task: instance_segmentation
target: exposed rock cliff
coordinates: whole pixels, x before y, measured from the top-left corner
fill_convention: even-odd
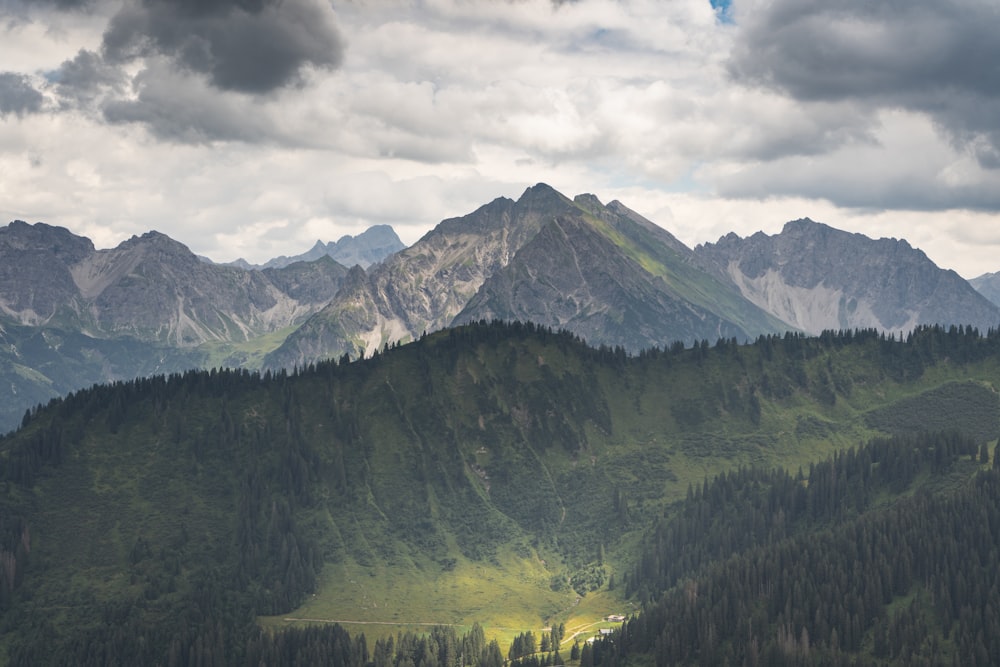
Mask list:
[[[365,274],[353,272],[329,306],[312,317],[267,358],[267,365],[278,367],[304,363],[317,356],[358,355],[456,323],[483,318],[520,319],[574,331],[593,344],[619,345],[634,351],[679,340],[726,337],[745,338],[781,329],[784,325],[744,299],[731,284],[705,270],[693,252],[663,230],[616,201],[606,207],[592,194],[571,200],[543,183],[527,189],[516,202],[502,197],[463,217],[445,220],[411,247],[394,255]]]
[[[92,243],[61,228],[15,221],[0,231],[0,308],[7,317],[26,325],[72,328],[97,338],[131,337],[143,341],[190,347],[208,341],[240,341],[291,326],[328,303],[347,270],[330,259],[261,272],[210,264],[199,260],[187,247],[160,233],[150,232],[130,239],[110,250],[95,250]]]
[[[780,234],[769,236],[759,232],[745,239],[731,233],[715,243],[698,246],[694,251],[731,278],[746,298],[794,327],[814,334],[826,329],[874,328],[895,333],[909,332],[918,324],[971,324],[983,330],[1000,323],[1000,309],[978,293],[954,271],[939,269],[922,251],[912,248],[905,240],[885,239],[874,240],[863,235],[844,232],[806,218],[787,223]]]

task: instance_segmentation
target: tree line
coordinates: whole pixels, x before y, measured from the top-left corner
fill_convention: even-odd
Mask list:
[[[828,332],[814,339],[795,334],[764,336],[745,346],[731,339],[647,350],[633,356],[618,348],[589,348],[578,336],[528,324],[483,321],[423,338],[411,346],[387,347],[371,358],[328,360],[290,371],[196,371],[91,387],[27,412],[22,432],[0,439],[0,479],[7,499],[0,514],[0,613],[21,601],[25,614],[5,613],[2,621],[12,664],[236,664],[326,642],[349,645],[333,628],[260,635],[253,617],[291,610],[313,591],[322,565],[350,548],[357,561],[384,556],[304,527],[300,510],[314,505],[320,487],[345,504],[369,483],[364,460],[373,444],[361,437],[359,409],[350,393],[390,364],[407,364],[405,376],[422,387],[420,410],[410,409],[387,382],[378,383],[380,404],[411,421],[414,459],[421,483],[443,476],[456,493],[472,494],[461,459],[431,451],[430,441],[456,442],[469,435],[450,424],[431,423],[441,363],[457,363],[458,351],[489,344],[497,350],[498,390],[515,410],[530,406],[521,423],[475,435],[489,444],[526,439],[575,453],[583,438],[583,420],[610,431],[609,408],[589,393],[587,382],[601,372],[619,373],[623,383],[641,383],[646,368],[719,364],[748,381],[698,386],[704,420],[721,411],[759,419],[759,399],[799,388],[834,401],[852,391],[852,375],[822,361],[827,352],[850,347],[868,373],[911,378],[937,359],[970,364],[1000,351],[1000,334],[959,327],[924,327],[902,340],[872,331]],[[969,615],[990,616],[985,607],[962,607],[979,572],[956,573],[946,588],[919,582],[916,552],[905,565],[892,562],[902,528],[870,518],[886,499],[905,492],[924,476],[944,485],[961,463],[978,464],[984,459],[983,443],[958,432],[873,441],[795,475],[744,467],[691,488],[688,499],[650,533],[641,556],[622,582],[627,592],[650,605],[632,650],[654,654],[666,664],[720,657],[803,656],[861,655],[877,640],[887,656],[981,657],[980,645],[993,657],[991,621],[982,620],[983,639],[962,630]],[[228,510],[215,534],[179,507],[160,535],[127,536],[129,599],[115,600],[73,599],[93,622],[75,627],[66,611],[33,613],[32,591],[21,588],[27,573],[54,564],[31,561],[30,490],[44,477],[72,460],[85,433],[112,443],[137,430],[168,449],[183,466],[181,476],[225,496]],[[511,529],[510,516],[544,538],[559,522],[561,509],[543,478],[524,475],[533,465],[532,450],[511,448],[491,461],[495,483],[507,475],[514,483],[493,485],[490,499],[506,513],[491,511],[470,495],[466,513],[443,510],[460,547],[469,558],[487,558]],[[853,592],[834,575],[840,561],[824,563],[820,552],[807,561],[839,586],[833,603],[828,589],[807,581],[808,569],[782,591],[793,604],[783,616],[759,615],[760,600],[777,588],[776,579],[756,580],[770,564],[754,560],[793,543],[806,554],[817,525],[830,550],[847,543],[839,531],[870,525],[865,544],[879,545],[886,562],[870,562],[868,587]],[[538,340],[579,360],[579,383],[561,382],[546,365],[530,364],[540,380],[534,384],[517,381],[518,357],[503,344]],[[714,573],[724,562],[735,582],[718,607],[670,607],[693,615],[682,638],[654,631],[657,605],[678,595],[704,605],[729,584]],[[406,498],[390,529],[429,553],[445,556],[440,535]],[[584,567],[620,527],[612,520],[602,534],[560,535],[560,546]],[[598,501],[622,523],[629,521],[629,500],[620,491]],[[623,658],[613,646],[582,648],[580,658],[596,665]],[[491,650],[475,658],[492,667],[494,659],[545,660],[535,652]],[[233,408],[245,396],[258,396],[267,411],[256,421]],[[318,414],[326,425],[322,454],[306,434]],[[792,612],[807,593],[824,614],[808,619]],[[911,599],[912,612],[880,615],[878,607]],[[938,646],[913,646],[916,637],[938,637]],[[944,609],[961,623],[945,633]],[[430,654],[404,651],[417,667]],[[730,636],[726,622],[753,628]],[[941,549],[966,549],[958,538]],[[758,602],[739,602],[749,589]],[[892,506],[911,507],[923,495]],[[399,655],[398,645],[378,655]]]
[[[676,518],[658,528],[628,584],[647,600],[642,612],[628,620],[612,637],[594,644],[594,666],[618,666],[639,655],[649,656],[657,665],[990,665],[1000,663],[1000,570],[995,566],[1000,552],[1000,468],[979,471],[971,480],[955,468],[982,465],[981,448],[955,437],[926,435],[913,439],[882,440],[812,468],[808,477],[796,477],[773,471],[742,471],[722,476],[691,494]],[[914,479],[928,475],[911,496]]]

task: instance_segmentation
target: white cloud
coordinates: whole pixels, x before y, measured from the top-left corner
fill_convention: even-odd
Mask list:
[[[927,116],[905,111],[882,111],[875,116],[880,120],[869,141],[845,143],[821,154],[789,155],[770,160],[735,163],[718,162],[704,170],[703,177],[717,184],[720,193],[727,196],[744,197],[749,196],[790,195],[830,200],[843,206],[868,209],[939,210],[960,207],[995,211],[1000,209],[1000,175],[994,170],[984,169],[968,151],[957,149],[937,132]]]
[[[707,0],[583,0],[555,3],[550,0],[391,0],[334,2],[330,13],[311,0],[291,4],[325,21],[320,36],[343,55],[307,51],[290,61],[294,76],[262,92],[232,72],[208,63],[184,68],[177,35],[118,70],[98,59],[110,19],[139,0],[127,0],[67,13],[40,4],[0,27],[0,59],[45,96],[40,112],[0,117],[0,215],[65,225],[105,246],[154,227],[221,261],[243,256],[252,261],[305,251],[318,237],[329,241],[377,223],[391,223],[408,243],[443,218],[466,213],[499,195],[517,197],[526,186],[542,180],[567,193],[592,192],[605,201],[617,198],[691,244],[713,240],[728,232],[778,231],[786,220],[807,216],[841,228],[907,238],[939,262],[964,274],[1000,269],[1000,240],[980,230],[994,227],[1000,204],[996,143],[988,131],[995,102],[988,74],[973,72],[958,81],[966,95],[935,110],[932,96],[918,96],[920,67],[939,50],[960,62],[948,45],[954,35],[969,34],[985,50],[982,32],[957,13],[948,14],[943,34],[917,10],[899,13],[900,26],[885,26],[857,3],[735,2],[732,25],[720,23]],[[771,52],[747,51],[767,36],[765,26],[807,26],[814,43],[857,48],[857,59],[889,58],[876,74],[897,84],[892,99],[871,95],[860,75],[817,53],[784,65],[770,56],[810,47],[784,31]],[[921,44],[888,53],[877,38],[906,34],[906,20],[926,34]],[[75,62],[76,89],[45,81],[68,61]],[[302,26],[295,16],[270,14],[249,26]],[[217,26],[174,16],[200,33],[219,39]],[[793,89],[812,71],[828,88]],[[835,15],[837,23],[824,34],[823,20]],[[978,117],[973,92],[986,100]],[[840,30],[854,20],[860,30]]]

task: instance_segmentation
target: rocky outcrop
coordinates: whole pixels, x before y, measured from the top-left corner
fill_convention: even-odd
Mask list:
[[[17,220],[0,229],[0,313],[25,324],[34,325],[66,319],[78,324],[84,305],[70,268],[95,252],[92,242],[88,239],[74,235],[66,229],[40,223],[33,225]]]
[[[406,247],[390,225],[374,225],[356,236],[345,235],[335,242],[325,243],[319,239],[307,253],[293,256],[280,256],[272,259],[261,265],[252,265],[241,259],[230,264],[247,269],[255,268],[264,269],[285,267],[297,262],[311,262],[324,257],[329,257],[344,266],[349,267],[356,265],[366,268],[381,261]]]
[[[92,243],[61,228],[15,222],[0,231],[0,308],[6,316],[21,324],[73,329],[95,338],[127,338],[184,347],[211,341],[242,341],[296,324],[329,302],[347,270],[331,259],[264,271],[248,271],[234,267],[209,264],[200,260],[185,246],[160,233],[150,232],[130,239],[110,250],[95,250]]]
[[[572,202],[548,186],[541,184],[528,189],[517,202],[501,197],[463,217],[444,220],[413,245],[389,257],[366,273],[357,268],[345,280],[333,301],[289,336],[281,347],[267,357],[266,364],[272,367],[288,367],[320,357],[333,357],[346,353],[352,357],[368,354],[390,342],[405,341],[449,325],[488,277],[511,260],[517,250],[536,234],[544,222],[560,212],[574,208]]]
[[[795,328],[815,334],[827,329],[873,328],[894,333],[907,333],[919,324],[970,324],[984,330],[1000,323],[1000,309],[978,293],[954,271],[940,269],[922,251],[913,248],[904,240],[882,238],[875,240],[860,234],[848,233],[808,219],[800,219],[786,224],[780,234],[769,236],[759,232],[745,239],[731,233],[715,243],[698,246],[694,252],[730,278],[747,299]]]
[[[969,281],[973,288],[994,304],[1000,306],[1000,272],[987,273],[977,277]]]
[[[605,207],[594,195],[581,195],[572,201],[543,183],[527,189],[516,202],[502,197],[463,217],[446,220],[410,247],[365,273],[352,272],[331,304],[308,320],[265,360],[273,368],[305,363],[316,356],[359,355],[451,325],[477,319],[518,319],[573,331],[595,345],[623,346],[632,351],[680,340],[726,337],[744,338],[778,330],[784,325],[745,300],[731,284],[703,270],[693,252],[663,230],[616,201]]]

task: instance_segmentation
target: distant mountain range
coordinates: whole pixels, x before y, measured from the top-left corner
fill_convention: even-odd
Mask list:
[[[240,259],[229,264],[247,269],[283,268],[295,262],[311,262],[326,256],[347,267],[358,265],[365,268],[406,247],[390,225],[375,225],[356,236],[345,235],[335,242],[325,243],[319,239],[308,252],[293,256],[280,256],[272,259],[261,265],[255,265]]]
[[[780,235],[756,234],[745,239],[733,234],[693,250],[616,200],[605,206],[592,194],[569,199],[543,183],[528,189],[517,202],[502,197],[463,217],[446,220],[413,245],[368,272],[352,271],[333,300],[296,330],[264,362],[271,367],[285,367],[328,356],[369,353],[392,342],[411,340],[425,332],[480,319],[525,320],[574,332],[593,345],[621,346],[632,352],[651,347],[723,338],[750,339],[764,333],[794,330],[817,334],[826,329],[874,328],[895,333],[907,332],[919,324],[970,324],[985,330],[1000,323],[1000,309],[954,272],[941,269],[905,241],[868,239],[804,219],[787,224]]]
[[[280,267],[249,270],[202,261],[184,245],[156,231],[130,238],[113,249],[97,250],[91,241],[60,227],[15,221],[0,229],[0,385],[7,396],[0,406],[0,433],[14,427],[27,407],[90,384],[209,366],[258,365],[260,345],[269,350],[292,328],[323,307],[337,291],[348,269],[325,254],[310,262],[279,262]],[[353,241],[351,253],[379,260],[388,235],[383,231]],[[367,238],[382,244],[364,245]]]
[[[17,221],[0,230],[0,263],[5,273],[0,280],[0,312],[20,324],[74,329],[94,338],[129,338],[186,348],[210,341],[244,341],[288,326],[325,305],[348,270],[330,259],[278,269],[251,271],[201,262],[187,247],[156,231],[133,237],[110,250],[95,250],[89,239],[73,235],[65,229]]]
[[[971,324],[984,331],[999,324],[997,304],[977,292],[970,283],[953,271],[940,269],[920,250],[912,248],[905,240],[885,239],[874,240],[860,234],[844,232],[808,219],[787,222],[780,234],[769,236],[759,232],[744,239],[731,233],[715,243],[698,246],[694,251],[731,279],[748,300],[795,328],[814,334],[827,330],[872,328],[899,334],[908,332],[920,324]]]
[[[905,241],[850,234],[807,219],[789,222],[778,235],[728,236],[692,249],[620,202],[605,204],[589,193],[570,199],[543,183],[527,189],[518,200],[499,198],[464,216],[445,220],[407,249],[390,228],[383,225],[333,243],[319,242],[304,255],[276,258],[258,267],[220,265],[200,260],[184,245],[154,231],[128,240],[112,250],[96,250],[91,241],[60,227],[16,221],[0,230],[0,387],[12,397],[0,409],[0,432],[14,426],[27,408],[45,399],[94,383],[200,367],[228,366],[286,368],[346,354],[353,358],[444,328],[482,319],[519,320],[571,331],[593,346],[619,347],[629,351],[723,338],[742,340],[792,330],[816,334],[825,329],[873,328],[903,334],[919,324],[972,325],[984,330],[1000,325],[1000,306],[989,300],[989,277],[977,279],[982,295],[953,271],[941,269]]]
[[[632,351],[673,342],[732,337],[744,339],[786,328],[784,324],[742,297],[730,281],[701,267],[694,253],[665,231],[617,202],[606,207],[590,194],[571,200],[543,183],[530,188],[516,201],[501,197],[463,217],[445,220],[412,246],[392,256],[369,272],[351,271],[337,296],[265,359],[268,366],[283,367],[345,352],[354,356],[451,325],[481,319],[526,320],[575,332],[594,345],[624,346]]]
[[[984,274],[969,281],[972,286],[980,293],[995,304],[1000,305],[1000,272],[993,272]]]

